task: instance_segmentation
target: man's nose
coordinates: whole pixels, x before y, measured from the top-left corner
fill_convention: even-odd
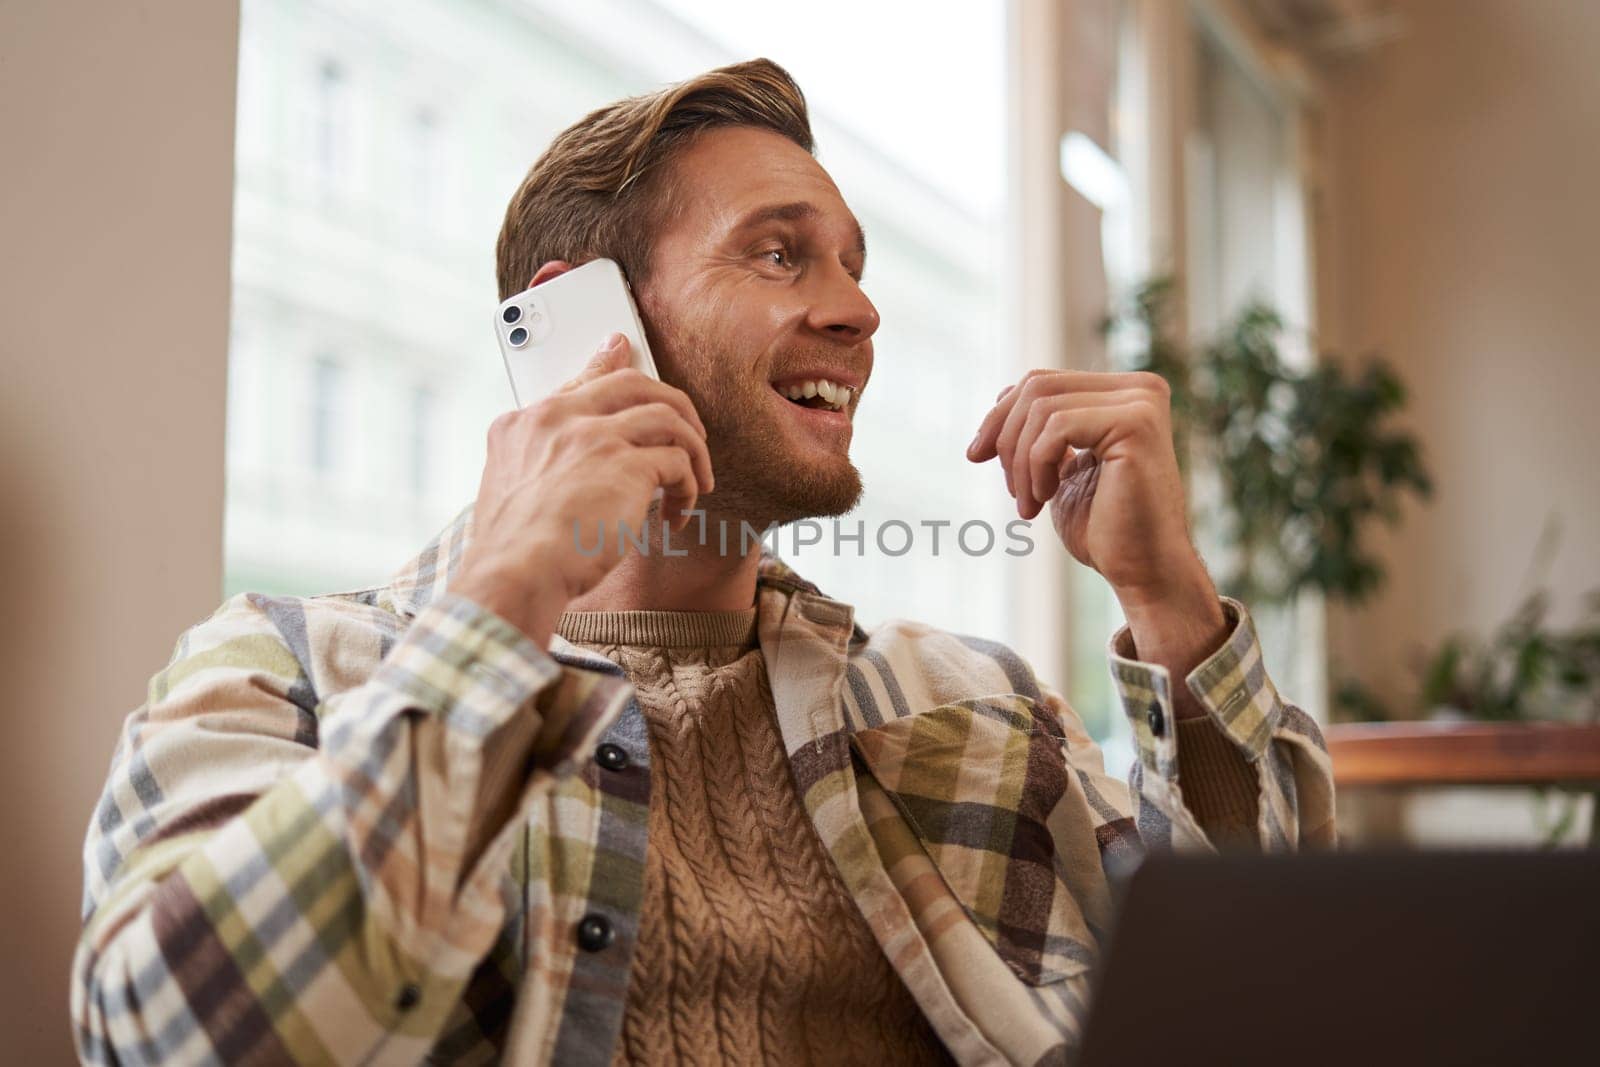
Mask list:
[[[858,282],[842,264],[835,264],[819,281],[819,290],[814,296],[809,318],[813,329],[833,339],[847,343],[857,343],[869,339],[876,331],[880,322],[877,310]]]

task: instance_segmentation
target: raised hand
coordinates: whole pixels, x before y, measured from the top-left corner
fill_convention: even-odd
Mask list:
[[[1031,520],[1049,503],[1053,526],[1070,554],[1105,577],[1125,610],[1140,656],[1162,662],[1181,676],[1224,637],[1224,616],[1208,575],[1190,539],[1183,486],[1171,437],[1170,392],[1164,380],[1153,374],[1034,370],[1000,394],[967,451],[967,459],[979,463],[998,458],[1020,516]],[[1180,714],[1196,710],[1179,687]]]
[[[616,536],[622,522],[635,531],[642,529],[657,489],[664,490],[661,513],[679,530],[690,520],[685,514],[714,484],[705,428],[686,394],[629,367],[629,345],[623,336],[615,334],[574,379],[546,399],[496,418],[488,433],[488,453],[474,510],[474,535],[450,591],[468,596],[506,618],[543,646],[566,603],[595,586],[619,562]],[[593,551],[597,528],[606,539],[603,551]]]

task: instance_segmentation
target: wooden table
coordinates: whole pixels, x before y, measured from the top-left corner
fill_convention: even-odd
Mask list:
[[[1325,730],[1337,787],[1479,785],[1554,786],[1595,791],[1596,812],[1591,819],[1590,844],[1600,847],[1600,725],[1541,723],[1393,722],[1332,725]]]

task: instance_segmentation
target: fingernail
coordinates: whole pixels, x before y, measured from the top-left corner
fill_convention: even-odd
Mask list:
[[[614,350],[620,347],[626,340],[625,335],[619,333],[612,333],[606,340],[604,347],[607,350]]]
[[[973,454],[977,447],[982,435],[981,429],[977,435],[973,438],[966,451],[966,453],[969,457]]]

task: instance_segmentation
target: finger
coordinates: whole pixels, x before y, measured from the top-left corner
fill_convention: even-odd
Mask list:
[[[1038,486],[1049,485],[1048,492],[1036,494],[1030,502],[1031,513],[1022,517],[1032,518],[1054,495],[1067,471],[1086,453],[1097,456],[1105,450],[1108,441],[1121,429],[1129,427],[1140,415],[1142,408],[1137,402],[1119,405],[1059,409],[1047,416],[1030,448],[1030,479]]]
[[[1088,406],[1121,404],[1143,396],[1144,392],[1136,392],[1141,376],[1093,372],[1054,371],[1033,373],[1008,400],[1010,406],[995,440],[994,449],[1006,471],[1008,489],[1014,497],[1030,488],[1019,484],[1019,478],[1025,479],[1026,456],[1018,456],[1018,442],[1032,408],[1043,402],[1053,410],[1059,406]]]
[[[1021,381],[1018,388],[1008,399],[1009,406],[996,434],[994,448],[1005,473],[1007,489],[1021,505],[1021,495],[1027,492],[1027,487],[1017,483],[1014,461],[1015,448],[1030,410],[1040,399],[1041,393],[1049,392],[1052,376],[1033,374]]]
[[[1056,446],[1056,453],[1041,462],[1035,455],[1036,446],[1046,422],[1057,412],[1124,405],[1138,398],[1124,391],[1090,393],[1069,393],[1044,396],[1029,404],[1016,440],[1009,447],[1009,456],[1005,461],[1020,513],[1036,513],[1053,494],[1059,482],[1059,471],[1072,447],[1063,443]]]
[[[1141,371],[1123,372],[1072,370],[1055,370],[1045,372],[1055,383],[1059,383],[1064,390],[1079,393],[1104,392],[1118,390],[1146,388],[1155,375]]]
[[[1011,447],[1006,465],[1019,513],[1026,517],[1039,501],[1049,500],[1049,494],[1035,477],[1032,458],[1034,444],[1049,417],[1060,407],[1066,398],[1059,396],[1050,396],[1039,399],[1028,405],[1020,433]]]
[[[1081,455],[1093,460],[1093,453],[1078,449],[1066,443],[1041,443],[1037,438],[1030,449],[1029,478],[1033,500],[1041,510],[1052,499]],[[1034,454],[1036,448],[1040,454]]]
[[[1137,372],[1123,373],[1036,369],[1029,372],[1017,383],[1002,390],[994,406],[986,415],[967,453],[969,460],[982,463],[1000,453],[999,434],[1022,395],[1034,396],[1061,393],[1098,394],[1145,387],[1148,376]]]
[[[710,493],[714,487],[714,478],[708,447],[698,428],[690,424],[674,406],[660,401],[626,408],[606,418],[613,430],[634,445],[643,447],[673,445],[683,449],[688,454],[695,472],[699,493]]]
[[[1143,395],[1130,389],[1085,393],[1073,392],[1043,397],[1029,405],[1023,428],[1010,451],[1009,459],[1003,461],[1009,474],[1009,484],[1022,504],[1017,488],[1025,487],[1030,498],[1028,505],[1037,504],[1041,507],[1051,498],[1060,481],[1060,465],[1070,459],[1071,445],[1061,445],[1061,454],[1052,458],[1059,462],[1054,466],[1041,467],[1031,453],[1048,418],[1056,412],[1128,405],[1143,400]]]
[[[564,383],[557,391],[562,393],[574,390],[612,371],[627,365],[630,360],[630,344],[622,333],[612,333],[573,378]]]
[[[987,417],[974,444],[974,460],[981,462],[993,456],[999,456],[1006,474],[1008,492],[1016,493],[1009,468],[1012,448],[1029,404],[1036,398],[1053,390],[1052,384],[1063,372],[1036,369],[1030,371],[996,404]]]
[[[976,435],[967,450],[967,456],[971,462],[984,462],[996,456],[996,436],[1020,394],[1017,383],[1004,388],[997,398],[996,402],[982,420]]]
[[[690,518],[682,513],[693,509],[698,497],[697,479],[688,453],[680,447],[658,446],[632,450],[630,456],[634,462],[640,463],[656,485],[664,490],[661,514],[671,516],[682,516],[682,521],[670,520],[676,529],[681,529]]]
[[[587,385],[579,395],[586,413],[601,415],[610,414],[628,407],[656,403],[668,404],[696,429],[697,434],[703,439],[708,435],[705,426],[688,395],[680,389],[655,380],[639,371],[607,376]]]

